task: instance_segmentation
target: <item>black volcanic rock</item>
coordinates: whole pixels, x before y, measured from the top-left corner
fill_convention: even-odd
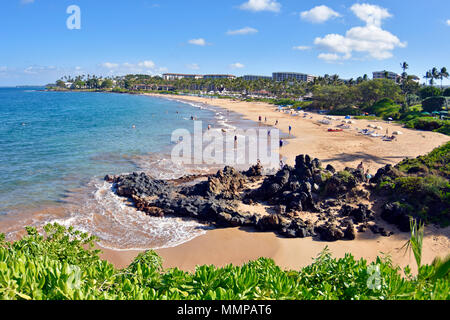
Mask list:
[[[369,226],[367,222],[374,219],[374,213],[365,205],[349,205],[353,200],[345,195],[349,193],[356,194],[354,187],[366,182],[363,171],[349,168],[337,173],[330,164],[324,170],[320,161],[307,155],[298,155],[295,161],[295,167],[286,165],[274,175],[262,176],[263,168],[258,164],[241,173],[231,167],[226,167],[215,174],[209,175],[187,177],[171,181],[156,180],[143,173],[135,173],[118,176],[106,175],[105,180],[113,183],[113,188],[118,195],[129,198],[133,201],[137,209],[149,215],[159,217],[170,215],[181,217],[189,217],[219,227],[228,227],[251,226],[261,231],[271,231],[287,237],[302,237],[316,236],[325,241],[335,241],[345,239],[352,240],[356,238],[356,230],[361,231]],[[383,219],[409,227],[404,209],[394,204],[383,206]],[[244,205],[271,205],[272,209],[264,213],[246,212]],[[303,212],[316,213],[317,219],[309,221],[310,217],[303,220]],[[259,187],[252,190],[248,189],[249,182],[258,182],[264,179]],[[372,230],[387,236],[392,234],[385,230],[371,226]],[[354,224],[362,224],[356,228]],[[336,218],[338,210],[340,217]],[[389,168],[382,172],[389,172]]]
[[[406,232],[410,232],[410,218],[409,213],[406,207],[402,206],[397,201],[393,203],[387,203],[383,205],[382,209],[381,218],[388,222],[397,226],[401,231]]]
[[[339,212],[342,216],[346,216],[351,218],[355,223],[360,223],[365,222],[372,219],[374,215],[373,211],[370,210],[367,205],[361,204],[359,204],[356,208],[349,205],[343,205],[340,210]]]

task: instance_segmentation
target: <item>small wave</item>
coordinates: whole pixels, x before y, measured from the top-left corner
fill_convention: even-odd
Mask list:
[[[114,250],[144,250],[174,247],[205,233],[207,227],[193,220],[185,220],[178,218],[165,217],[161,218],[148,216],[144,213],[139,211],[124,199],[118,196],[113,192],[111,183],[95,181],[95,190],[83,206],[76,209],[67,217],[50,221],[51,223],[55,222],[65,226],[72,226],[77,230],[89,233],[98,237],[100,246]]]

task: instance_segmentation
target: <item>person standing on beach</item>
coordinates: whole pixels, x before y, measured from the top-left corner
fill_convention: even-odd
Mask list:
[[[363,161],[361,161],[361,163],[357,166],[357,170],[359,170],[364,173],[364,168]]]
[[[278,120],[276,120],[275,125],[276,127],[278,124]]]
[[[289,125],[289,135],[291,135],[291,131],[292,129],[291,125]]]
[[[283,143],[284,143],[282,139],[280,139],[280,148],[283,147]]]

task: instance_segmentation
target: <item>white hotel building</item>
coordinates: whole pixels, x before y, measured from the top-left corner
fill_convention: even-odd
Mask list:
[[[373,79],[389,79],[395,81],[400,77],[397,73],[392,72],[388,71],[375,71],[377,72],[373,72]],[[386,74],[387,72],[387,76],[386,78]]]
[[[279,82],[285,81],[288,80],[294,80],[306,82],[313,82],[316,77],[315,76],[301,73],[289,72],[274,72],[272,75],[273,80]]]
[[[186,78],[191,79],[202,79],[203,77],[203,75],[187,74],[168,73],[164,73],[166,74],[163,74],[163,79],[171,81],[172,80],[178,80]]]

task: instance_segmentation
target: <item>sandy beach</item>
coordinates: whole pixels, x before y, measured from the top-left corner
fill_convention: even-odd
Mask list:
[[[252,103],[222,99],[214,99],[186,96],[157,95],[162,97],[209,104],[241,114],[244,119],[258,121],[258,116],[267,117],[267,125],[274,125],[278,119],[278,128],[284,132],[288,132],[288,127],[292,125],[292,136],[280,151],[290,165],[294,164],[295,157],[300,154],[308,154],[319,159],[326,164],[330,163],[336,168],[355,167],[363,160],[365,167],[373,174],[381,167],[387,164],[395,164],[408,157],[413,158],[427,153],[450,140],[448,136],[439,133],[417,131],[403,128],[398,124],[379,121],[356,120],[351,129],[340,132],[328,132],[327,129],[340,123],[343,117],[339,117],[330,125],[320,125],[316,122],[324,117],[317,114],[309,114],[306,118],[293,116],[276,111],[277,107],[264,103]],[[342,257],[347,253],[351,253],[357,258],[364,258],[372,262],[377,256],[388,254],[394,263],[402,267],[409,265],[415,269],[415,263],[412,255],[405,255],[405,251],[401,249],[410,235],[399,231],[394,226],[385,226],[396,233],[390,237],[382,237],[369,232],[359,233],[355,241],[321,242],[311,238],[299,239],[288,239],[279,237],[273,233],[262,233],[237,228],[212,230],[207,233],[177,247],[155,250],[163,259],[165,268],[177,267],[183,270],[194,270],[196,265],[209,264],[223,266],[231,263],[237,265],[262,257],[272,258],[281,267],[287,269],[296,269],[309,264],[327,245],[335,257]],[[431,263],[436,256],[444,256],[450,253],[450,227],[443,229],[428,225],[425,234],[422,263]],[[357,133],[357,129],[365,129],[369,124],[381,126],[380,134],[385,134],[387,128],[390,133],[400,130],[403,134],[398,136],[395,141],[385,142],[378,138],[369,137]],[[127,266],[139,251],[110,251],[102,248],[104,257],[119,267]],[[382,220],[376,223],[383,224]]]

